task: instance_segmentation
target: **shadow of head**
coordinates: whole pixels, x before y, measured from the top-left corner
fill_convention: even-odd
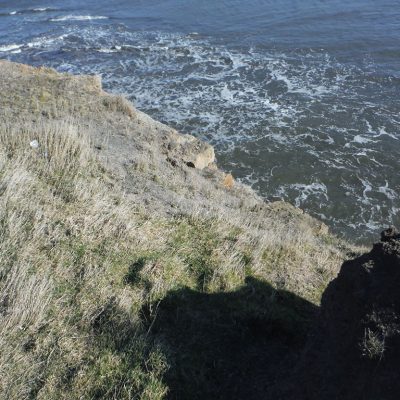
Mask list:
[[[300,379],[306,386],[305,396],[296,398],[311,400],[315,399],[368,400],[399,400],[400,388],[399,373],[400,363],[400,235],[396,229],[390,228],[382,232],[381,241],[374,244],[370,252],[343,263],[337,278],[330,283],[322,296],[320,318],[317,322],[313,339],[302,363],[299,368],[302,372]]]
[[[152,335],[165,345],[171,368],[166,376],[167,385],[170,389],[169,398],[182,399],[205,399],[258,398],[256,391],[261,389],[277,376],[280,363],[297,353],[304,343],[310,324],[317,307],[305,300],[287,291],[275,289],[267,283],[253,278],[247,278],[244,286],[235,291],[209,294],[185,288],[169,292],[157,307],[150,305],[142,310],[142,316]]]

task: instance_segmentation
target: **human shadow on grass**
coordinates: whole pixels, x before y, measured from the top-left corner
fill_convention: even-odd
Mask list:
[[[318,307],[288,291],[274,289],[270,284],[253,278],[247,278],[244,286],[235,291],[209,294],[185,288],[169,292],[158,305],[153,304],[142,309],[142,315],[151,337],[162,344],[165,349],[170,367],[165,377],[165,382],[169,388],[168,399],[254,399],[267,398],[268,386],[274,386],[279,379],[286,379],[287,372],[292,370],[306,339],[311,323],[315,316]]]

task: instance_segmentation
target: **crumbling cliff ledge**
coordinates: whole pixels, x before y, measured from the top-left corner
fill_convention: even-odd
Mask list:
[[[0,60],[1,87],[2,91],[1,104],[2,117],[6,120],[32,121],[39,124],[51,120],[69,119],[77,124],[82,124],[100,158],[115,174],[120,179],[127,179],[126,186],[127,190],[140,187],[140,183],[133,184],[129,178],[132,174],[130,170],[135,171],[135,177],[142,176],[147,180],[149,170],[160,173],[159,179],[171,184],[175,181],[163,176],[163,172],[173,171],[180,179],[184,179],[182,170],[189,171],[189,168],[205,169],[216,171],[214,149],[209,145],[189,135],[181,135],[174,130],[155,121],[145,114],[137,110],[123,97],[110,95],[102,90],[100,78],[96,76],[75,76],[57,73],[53,70],[45,68],[34,68]],[[157,193],[159,206],[163,209],[171,193]],[[150,193],[143,193],[143,197],[150,197]],[[150,198],[144,198],[144,203],[149,202]],[[156,190],[156,186],[164,185],[152,185],[152,189]],[[163,186],[163,192],[169,192]],[[192,193],[200,197],[200,193]]]
[[[0,345],[0,397],[10,399],[32,398],[45,399],[222,398],[260,399],[273,383],[286,376],[299,357],[323,293],[330,281],[336,277],[342,262],[362,250],[339,240],[329,233],[325,225],[285,202],[267,203],[254,192],[217,167],[213,147],[189,135],[182,135],[137,110],[122,97],[103,92],[99,77],[60,74],[53,70],[0,61]]]
[[[33,123],[39,126],[49,121],[58,121],[67,120],[85,130],[84,135],[90,139],[93,150],[97,152],[100,160],[113,173],[115,178],[124,182],[124,188],[142,204],[155,208],[164,213],[190,212],[194,211],[210,213],[227,212],[233,216],[235,210],[242,208],[246,211],[276,214],[277,218],[290,219],[306,226],[316,235],[327,235],[328,229],[326,225],[287,203],[281,202],[266,203],[251,188],[234,181],[230,175],[218,169],[215,163],[214,149],[208,144],[201,141],[190,135],[182,135],[173,129],[158,122],[136,109],[123,97],[108,94],[102,90],[100,76],[75,76],[68,74],[61,74],[49,68],[37,68],[0,60],[0,109],[3,123]]]

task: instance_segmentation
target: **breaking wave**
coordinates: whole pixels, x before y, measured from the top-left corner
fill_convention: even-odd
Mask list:
[[[109,18],[106,16],[101,16],[81,15],[64,15],[66,16],[61,16],[55,17],[50,19],[51,22],[55,22],[72,21],[81,21],[100,20],[104,20]]]
[[[10,44],[8,45],[0,46],[0,52],[13,52],[19,50],[23,46],[16,44]]]
[[[39,13],[47,12],[51,11],[55,11],[57,10],[56,8],[48,7],[38,7],[36,8],[32,8],[19,10],[15,10],[8,13],[8,15],[18,15],[22,14]]]

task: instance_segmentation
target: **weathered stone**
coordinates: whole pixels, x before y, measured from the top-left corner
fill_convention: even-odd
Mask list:
[[[192,168],[203,169],[214,162],[215,158],[214,148],[210,145],[190,135],[177,135],[172,135],[171,140],[167,147],[172,156],[175,158],[181,159],[185,164]]]

